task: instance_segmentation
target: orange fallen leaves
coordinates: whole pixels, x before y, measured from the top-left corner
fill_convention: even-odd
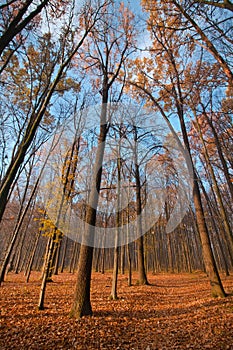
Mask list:
[[[94,313],[93,317],[85,317],[77,321],[68,317],[72,301],[76,276],[71,274],[65,273],[53,277],[55,282],[48,284],[44,311],[37,311],[37,306],[40,284],[39,280],[40,274],[33,272],[30,284],[25,284],[23,274],[15,275],[10,273],[0,289],[0,350],[11,349],[78,349],[82,350],[111,349],[150,350],[161,349],[211,349],[215,350],[226,349],[233,349],[233,295],[223,299],[214,299],[210,297],[208,280],[203,273],[185,274],[161,274],[153,276],[149,273],[150,286],[136,286],[137,274],[133,276],[134,286],[127,287],[127,276],[119,276],[118,301],[109,300],[111,285],[111,273],[102,274],[93,272],[92,289],[92,304]],[[223,277],[223,283],[227,292],[233,292],[233,277]]]

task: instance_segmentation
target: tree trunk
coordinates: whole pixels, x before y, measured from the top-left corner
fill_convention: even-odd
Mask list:
[[[128,243],[127,246],[127,253],[128,269],[128,286],[132,286],[132,262],[130,248],[130,243]]]
[[[179,117],[182,134],[185,146],[189,154],[193,171],[194,177],[193,192],[194,204],[196,212],[197,224],[199,232],[202,245],[203,257],[206,271],[209,277],[211,289],[211,293],[214,297],[218,296],[221,297],[225,297],[226,295],[219,275],[210,242],[209,234],[206,223],[202,203],[198,182],[198,178],[192,159],[191,151],[188,136],[186,127],[184,119],[183,106],[183,98],[181,88],[178,84],[178,95],[176,95],[176,103],[177,113]]]
[[[75,318],[79,318],[86,315],[92,315],[92,310],[90,298],[91,274],[92,265],[93,251],[93,247],[84,245],[81,245],[80,257],[79,257],[77,281],[75,291],[75,295],[71,311],[70,316]]]
[[[121,274],[124,275],[125,271],[125,246],[121,246],[121,266],[120,264],[121,268]]]
[[[56,229],[52,237],[49,238],[49,244],[47,254],[45,258],[44,270],[43,271],[42,275],[42,279],[39,297],[38,308],[39,310],[43,310],[44,308],[44,302],[46,287],[49,276],[49,275],[51,268],[53,257],[54,248],[56,236]]]
[[[27,0],[24,5],[20,7],[19,11],[18,11],[16,16],[11,20],[9,25],[7,29],[3,32],[0,38],[0,55],[2,54],[4,50],[15,36],[19,33],[32,21],[34,17],[36,17],[47,4],[50,0],[45,0],[41,2],[38,6],[34,8],[34,10],[28,13],[28,9],[33,1],[34,0]],[[27,14],[26,16],[25,18],[25,14]]]
[[[92,315],[92,310],[90,298],[91,272],[92,268],[93,250],[92,244],[94,243],[94,237],[96,218],[96,209],[98,205],[99,194],[101,181],[103,157],[104,155],[105,141],[108,131],[108,127],[106,123],[107,115],[108,90],[105,91],[105,97],[103,101],[101,113],[101,119],[100,132],[98,140],[98,145],[96,153],[95,165],[88,207],[86,213],[86,221],[88,225],[86,230],[84,243],[81,245],[79,261],[78,265],[77,278],[73,304],[69,315],[77,319],[85,315]],[[103,86],[107,89],[107,81]]]
[[[226,236],[231,254],[233,253],[233,237],[231,229],[225,208],[223,202],[219,188],[215,175],[212,165],[210,161],[208,152],[205,143],[203,136],[197,117],[196,116],[197,126],[201,142],[203,146],[203,152],[204,156],[213,184],[214,191],[218,205],[225,232],[226,232]]]
[[[216,131],[212,122],[207,113],[204,113],[206,119],[213,133],[214,139],[217,149],[219,157],[219,159],[222,165],[224,174],[225,177],[228,185],[231,196],[232,202],[233,200],[233,184],[231,181],[231,176],[230,176],[226,160],[225,159],[223,154],[222,149],[217,132]]]
[[[65,264],[65,260],[67,247],[67,243],[68,239],[67,236],[65,236],[62,242],[63,242],[62,246],[63,248],[61,262],[60,272],[63,273]]]
[[[119,142],[118,150],[117,171],[118,176],[117,181],[117,194],[116,223],[115,243],[114,252],[114,265],[113,269],[112,288],[110,298],[110,299],[115,300],[117,299],[117,287],[118,271],[119,251],[118,242],[119,232],[119,228],[121,225],[120,208],[121,202],[120,193],[121,169],[121,165],[120,154],[121,156],[120,149],[120,144]]]
[[[118,266],[119,252],[118,241],[117,236],[116,238],[116,245],[114,249],[114,262],[113,271],[112,284],[112,288],[110,298],[112,300],[116,300],[118,299],[117,294],[117,289],[118,271]],[[116,236],[118,235],[118,232],[116,232]]]
[[[138,269],[138,270],[139,280],[138,278],[139,285],[146,285],[150,284],[148,283],[145,269],[144,254],[144,250],[142,226],[141,212],[142,212],[141,191],[140,175],[139,170],[137,151],[137,132],[136,127],[134,127],[134,131],[135,133],[134,137],[135,141],[135,148],[136,146],[135,153],[134,161],[135,169],[136,193],[136,204],[137,222],[137,226],[138,234],[139,238],[136,240],[137,244]]]
[[[30,258],[28,265],[26,268],[26,281],[28,284],[29,280],[31,271],[33,262],[35,255],[39,240],[40,236],[40,231],[38,234],[37,232],[36,240],[34,244],[34,245]]]
[[[203,207],[202,208],[201,198],[196,176],[195,175],[194,186],[194,194],[193,192],[194,199],[194,203],[196,211],[197,220],[202,246],[204,262],[205,262],[206,271],[210,280],[211,292],[212,296],[217,297],[225,297],[226,295],[224,290],[222,284],[216,265],[211,247],[210,239],[209,237],[207,228],[204,216]]]

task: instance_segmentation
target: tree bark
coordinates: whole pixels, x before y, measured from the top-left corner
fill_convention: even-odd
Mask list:
[[[205,263],[206,271],[210,280],[211,289],[211,293],[213,297],[225,297],[226,295],[218,272],[213,254],[206,224],[204,216],[204,213],[201,201],[200,191],[197,182],[197,178],[195,178],[193,195],[194,197],[194,205],[195,205],[197,221],[199,229],[202,246],[204,263]]]
[[[136,126],[134,126],[134,138],[135,142],[134,159],[135,172],[136,190],[136,205],[137,221],[137,225],[138,235],[139,237],[136,242],[137,242],[137,246],[138,266],[138,273],[139,277],[138,279],[139,285],[147,285],[149,284],[147,279],[145,267],[144,254],[143,232],[142,231],[142,221],[141,214],[142,210],[141,193],[141,187],[140,176],[138,160],[137,147],[137,133]]]
[[[96,210],[98,203],[102,172],[102,167],[105,145],[105,141],[108,130],[107,121],[107,106],[108,96],[107,81],[105,80],[104,84],[105,94],[103,101],[101,112],[101,119],[100,132],[98,140],[98,145],[96,155],[95,165],[88,208],[86,212],[86,220],[88,227],[85,233],[85,237],[84,244],[81,245],[79,261],[78,265],[77,278],[73,304],[69,315],[77,319],[86,315],[92,315],[92,310],[90,298],[91,275],[93,254],[93,248],[92,244],[94,241],[94,229],[96,221]]]
[[[8,27],[2,35],[1,34],[0,41],[0,55],[1,55],[3,51],[15,36],[23,30],[41,11],[44,7],[48,4],[49,0],[45,0],[43,1],[32,11],[23,19],[23,17],[27,12],[29,7],[33,1],[34,0],[27,0],[24,5],[20,8],[17,14],[10,23]]]

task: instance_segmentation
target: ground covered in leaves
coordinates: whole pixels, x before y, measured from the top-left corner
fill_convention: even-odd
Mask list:
[[[48,284],[46,292],[45,310],[37,311],[37,305],[40,286],[39,273],[33,273],[29,283],[25,283],[23,274],[15,275],[10,273],[0,288],[0,349],[28,349],[32,350],[45,349],[78,349],[82,350],[113,349],[149,350],[156,349],[210,349],[214,350],[227,349],[233,349],[233,296],[229,296],[225,299],[211,298],[208,280],[203,273],[183,274],[168,274],[148,275],[151,286],[136,286],[137,274],[133,276],[133,286],[127,287],[127,275],[119,275],[118,300],[114,301],[109,300],[111,288],[111,273],[102,274],[93,272],[92,289],[92,304],[94,313],[93,317],[85,317],[80,320],[69,319],[69,312],[71,307],[76,276],[71,274],[65,273],[53,277],[54,282]],[[229,293],[233,293],[233,276],[223,278],[224,289]]]

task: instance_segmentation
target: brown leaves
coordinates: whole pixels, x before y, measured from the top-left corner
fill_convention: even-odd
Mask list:
[[[94,273],[91,292],[93,309],[94,313],[93,317],[85,317],[78,321],[69,318],[69,313],[72,301],[76,276],[66,273],[53,277],[54,281],[48,285],[44,312],[36,309],[40,285],[39,279],[40,273],[33,272],[30,284],[23,283],[24,275],[9,274],[6,281],[0,289],[1,310],[0,315],[0,350],[9,349],[91,349],[151,350],[160,349],[231,349],[233,345],[233,296],[223,299],[212,299],[209,294],[209,283],[205,275],[201,273],[175,275],[171,274],[149,275],[150,286],[136,286],[137,274],[133,276],[133,287],[127,287],[127,276],[119,276],[118,301],[112,301],[108,299],[111,286],[111,273],[104,274]],[[233,276],[223,279],[224,286],[228,292],[233,292]]]

